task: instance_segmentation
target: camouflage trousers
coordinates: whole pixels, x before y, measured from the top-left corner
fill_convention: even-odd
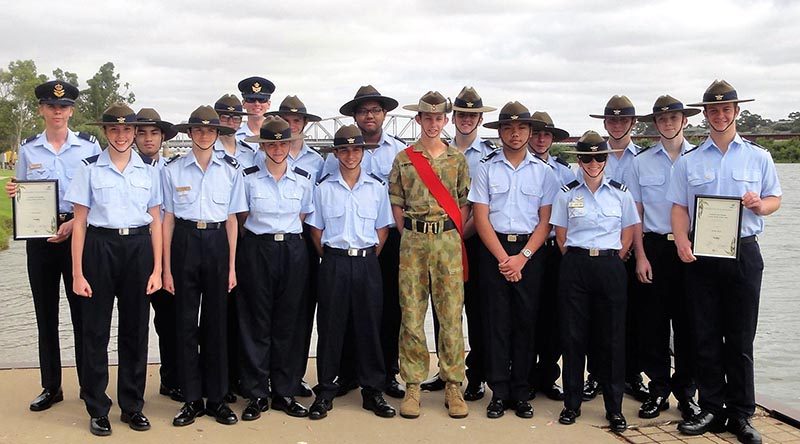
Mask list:
[[[463,382],[465,375],[464,340],[462,325],[462,312],[464,303],[460,238],[456,229],[437,234],[415,232],[407,229],[402,232],[400,247],[399,282],[401,317],[399,344],[400,375],[406,383],[422,383],[428,376],[430,363],[424,326],[429,297],[432,301],[440,323],[438,350],[440,377],[447,382]]]

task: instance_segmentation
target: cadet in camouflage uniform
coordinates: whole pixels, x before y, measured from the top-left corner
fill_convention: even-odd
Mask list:
[[[419,416],[420,383],[428,376],[429,358],[424,329],[424,320],[430,295],[440,321],[440,333],[438,346],[440,375],[446,382],[445,399],[451,417],[460,418],[467,416],[468,410],[459,387],[465,376],[464,347],[461,318],[463,299],[461,240],[455,224],[467,219],[467,198],[469,183],[469,169],[464,155],[456,148],[439,139],[452,105],[439,92],[429,92],[421,98],[418,104],[404,106],[405,109],[418,112],[415,119],[422,128],[421,138],[410,148],[427,161],[461,211],[459,221],[451,220],[421,179],[406,150],[399,152],[394,161],[389,178],[389,194],[394,216],[401,234],[399,275],[400,301],[402,316],[399,347],[401,377],[407,382],[407,391],[400,410],[401,416],[411,418]]]

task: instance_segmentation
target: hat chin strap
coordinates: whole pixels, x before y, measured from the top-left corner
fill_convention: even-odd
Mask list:
[[[218,131],[217,136],[214,140],[209,146],[205,147],[202,146],[196,142],[193,143],[198,146],[201,150],[206,151],[212,148],[216,143],[219,137],[219,133]]]
[[[677,136],[681,134],[681,130],[676,131],[675,135],[674,135],[671,137],[667,137],[657,126],[656,128],[661,137],[667,140],[671,140],[676,138]]]
[[[480,116],[476,121],[476,123],[472,129],[468,132],[465,132],[467,133],[461,131],[458,125],[455,125],[456,129],[458,133],[464,136],[470,135],[476,131],[480,123]]]
[[[264,150],[265,156],[269,158],[272,162],[278,165],[280,165],[285,162],[286,162],[289,156],[287,155],[283,160],[279,162],[277,161]]]
[[[630,124],[628,129],[627,129],[623,135],[618,138],[613,136],[610,132],[606,129],[610,137],[616,141],[622,140],[624,138],[630,133],[635,123],[635,119],[634,118],[631,124]]]
[[[117,152],[121,154],[122,153],[124,153],[129,150],[133,144],[134,143],[130,143],[126,148],[121,150],[111,142],[110,138],[108,141],[109,146],[110,146]]]
[[[708,124],[713,130],[720,133],[724,133],[726,131],[735,123],[735,119],[730,120],[732,121],[723,129],[721,130],[717,129],[709,120]]]
[[[583,163],[581,163],[581,168],[585,174],[592,178],[595,178],[601,175],[604,171],[607,162],[603,162],[603,166],[598,174],[594,175],[591,175],[585,168]]]

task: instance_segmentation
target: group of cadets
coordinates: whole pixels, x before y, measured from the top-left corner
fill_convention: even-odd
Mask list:
[[[67,128],[79,90],[64,81],[49,81],[35,88],[46,131],[22,142],[15,180],[57,179],[59,186],[58,230],[54,238],[27,241],[28,269],[38,326],[42,392],[29,406],[37,412],[63,399],[58,331],[59,278],[63,278],[73,324],[80,396],[85,402],[93,435],[110,435],[107,351],[115,296],[119,313],[118,400],[122,421],[137,431],[151,428],[143,412],[150,303],[153,307],[161,357],[160,393],[183,403],[172,424],[184,427],[206,413],[225,425],[239,421],[229,406],[239,394],[248,400],[241,419],[256,420],[271,407],[294,417],[326,418],[338,396],[360,386],[364,409],[392,418],[397,412],[382,396],[400,397],[399,415],[412,419],[421,415],[421,391],[443,390],[450,417],[468,416],[468,402],[484,398],[486,382],[493,393],[485,414],[496,419],[510,409],[521,418],[533,417],[536,392],[565,403],[558,422],[572,425],[581,414],[581,404],[602,392],[609,428],[620,433],[628,427],[620,405],[626,392],[642,402],[639,417],[655,418],[675,396],[684,421],[677,428],[687,436],[728,429],[746,444],[762,442],[748,419],[754,414],[753,346],[763,265],[757,241],[765,217],[780,208],[781,189],[770,153],[735,132],[741,99],[726,81],[714,81],[699,103],[711,133],[697,148],[682,137],[688,117],[702,112],[666,94],[657,99],[650,114],[638,115],[627,96],[612,96],[601,115],[609,138],[587,130],[569,153],[577,155],[577,169],[549,152],[552,144],[570,137],[545,111],[532,112],[517,100],[503,106],[496,121],[483,123],[483,114],[492,111],[473,88],[464,87],[453,102],[433,90],[405,109],[415,112],[421,138],[409,146],[383,131],[384,118],[399,102],[365,85],[339,111],[356,122],[337,129],[332,146],[314,150],[303,141],[306,124],[321,120],[296,96],[287,96],[276,111],[269,111],[274,83],[254,76],[238,83],[242,98],[225,94],[212,106],[199,106],[183,124],[172,125],[148,107],[136,113],[123,103],[110,106],[97,121],[109,143],[103,151],[92,136]],[[742,197],[740,255],[736,260],[693,256],[691,242],[694,197],[703,194]],[[431,380],[424,324],[429,301],[433,308],[439,371]],[[636,120],[653,122],[661,137],[657,145],[642,149],[630,140]],[[315,312],[318,330],[316,387],[303,381]],[[185,132],[193,147],[184,157],[162,158],[162,143]],[[476,135],[479,125],[499,131],[500,148]],[[457,136],[450,142],[441,137],[451,111]],[[465,308],[471,350],[466,357],[461,317]],[[675,370],[671,372],[670,329],[674,331]],[[316,395],[308,409],[294,397]],[[19,188],[10,181],[5,188],[12,199]],[[563,391],[557,383],[563,361]]]

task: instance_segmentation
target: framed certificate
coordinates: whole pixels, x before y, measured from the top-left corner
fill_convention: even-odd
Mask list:
[[[693,228],[694,237],[692,246],[694,255],[698,256],[737,259],[739,252],[739,242],[742,217],[742,205],[740,197],[729,196],[696,195]]]
[[[12,199],[13,221],[13,234],[15,240],[43,238],[48,238],[56,235],[57,230],[58,206],[58,180],[17,180],[18,188],[16,196]]]

